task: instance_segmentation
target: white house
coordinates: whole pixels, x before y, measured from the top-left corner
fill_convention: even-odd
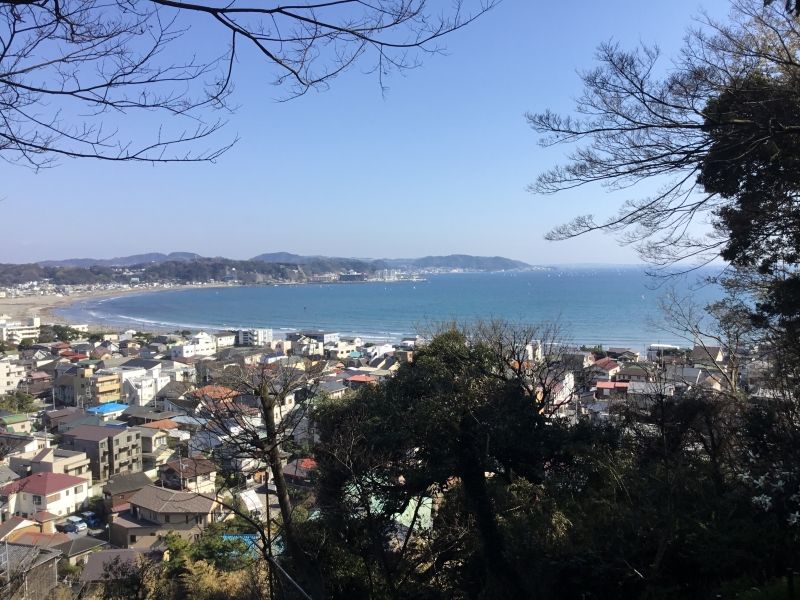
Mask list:
[[[181,358],[190,358],[200,356],[211,356],[215,354],[217,350],[216,341],[214,337],[204,332],[199,332],[187,342],[181,345],[177,345],[170,348],[170,354],[172,359]]]
[[[215,341],[216,347],[217,352],[224,348],[233,347],[236,343],[237,338],[237,334],[232,332],[218,332],[212,336]]]
[[[17,362],[18,357],[15,355],[9,355],[0,359],[0,395],[10,394],[17,389],[19,382],[25,378],[25,369],[23,365]]]
[[[5,501],[2,516],[3,521],[13,515],[25,517],[31,516],[38,512],[45,511],[57,516],[66,516],[78,511],[84,506],[89,496],[89,485],[86,479],[61,473],[41,472],[11,482],[0,488],[0,495]]]

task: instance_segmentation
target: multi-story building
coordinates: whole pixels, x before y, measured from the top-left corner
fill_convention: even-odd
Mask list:
[[[46,511],[54,515],[65,516],[78,511],[83,507],[89,496],[89,486],[87,481],[83,478],[61,473],[41,472],[13,481],[0,488],[0,503],[3,521],[13,515],[25,517],[31,516],[38,512]]]
[[[141,457],[142,449],[140,432],[133,429],[106,426],[82,425],[64,433],[61,446],[66,449],[85,452],[89,458],[94,481],[105,481],[110,477],[117,474],[142,471]]]
[[[245,329],[237,331],[237,343],[241,346],[265,346],[270,344],[273,340],[273,329],[255,328],[253,329]]]
[[[175,345],[170,348],[170,354],[171,358],[176,359],[192,358],[198,356],[211,356],[217,352],[216,341],[212,336],[204,332],[200,332],[183,344]]]
[[[32,317],[23,321],[12,321],[7,318],[0,320],[0,341],[14,344],[18,344],[25,339],[36,341],[39,338],[41,322],[39,317]]]
[[[25,369],[23,365],[19,363],[17,355],[9,355],[0,359],[0,396],[14,392],[17,388],[19,384],[25,377]]]
[[[14,472],[23,477],[32,474],[44,472],[59,473],[84,478],[91,487],[92,477],[90,465],[90,460],[86,453],[81,451],[72,451],[56,447],[54,448],[47,448],[10,457],[9,466]]]
[[[78,367],[74,372],[68,372],[58,377],[54,383],[54,397],[63,404],[79,406],[81,407],[121,401],[121,379],[119,374],[115,372],[100,371],[95,372],[93,366]]]

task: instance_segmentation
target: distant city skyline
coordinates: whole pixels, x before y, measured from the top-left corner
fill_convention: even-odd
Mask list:
[[[636,189],[609,194],[600,187],[575,189],[552,197],[535,197],[524,189],[543,169],[563,161],[566,148],[541,148],[522,115],[547,108],[568,113],[581,87],[576,71],[592,68],[595,46],[611,38],[627,48],[641,42],[661,45],[666,70],[694,16],[701,8],[718,17],[727,13],[727,0],[641,4],[618,0],[576,8],[566,3],[532,3],[507,0],[472,25],[446,39],[447,56],[426,56],[422,67],[388,79],[389,92],[383,97],[375,76],[354,70],[332,82],[331,89],[283,103],[273,102],[282,92],[267,85],[266,65],[256,56],[241,56],[234,99],[238,107],[219,141],[240,137],[240,141],[214,164],[147,165],[68,160],[39,172],[0,163],[0,222],[4,223],[1,262],[16,263],[73,258],[108,258],[148,252],[186,251],[238,259],[276,251],[346,257],[398,258],[454,254],[502,256],[535,264],[611,263],[626,264],[640,262],[632,248],[619,246],[614,238],[599,234],[554,244],[543,239],[545,232],[579,214],[610,215],[621,201],[636,194]],[[119,123],[136,127],[140,116],[122,116]]]

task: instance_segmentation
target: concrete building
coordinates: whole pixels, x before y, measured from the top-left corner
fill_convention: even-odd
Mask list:
[[[19,344],[24,338],[35,341],[39,338],[41,322],[39,317],[32,317],[23,321],[12,321],[8,319],[0,319],[0,342],[8,342],[14,344]]]
[[[121,398],[121,380],[118,373],[102,371],[95,372],[94,366],[72,367],[55,379],[53,392],[56,400],[63,404],[83,407],[111,402],[119,402]]]
[[[252,329],[245,329],[237,331],[237,344],[241,346],[268,346],[273,340],[273,329],[254,328]]]
[[[141,455],[142,449],[140,432],[133,429],[88,425],[83,425],[70,430],[63,435],[61,446],[67,449],[85,452],[90,461],[94,481],[106,481],[110,477],[117,474],[142,471]]]
[[[23,365],[19,363],[17,355],[8,355],[0,359],[0,396],[14,392],[18,387],[19,383],[25,379],[25,369]]]

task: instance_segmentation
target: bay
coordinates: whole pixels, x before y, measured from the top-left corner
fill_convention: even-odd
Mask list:
[[[715,286],[698,284],[704,273],[666,281],[648,277],[642,268],[621,268],[571,268],[523,272],[435,274],[420,282],[381,282],[204,288],[127,295],[114,298],[84,300],[55,312],[68,320],[147,330],[204,329],[231,329],[247,327],[270,327],[278,333],[303,329],[324,329],[376,339],[392,340],[429,329],[432,325],[453,320],[460,322],[497,318],[526,323],[557,322],[568,339],[577,343],[631,346],[640,349],[651,343],[670,343],[686,345],[688,341],[662,329],[663,317],[658,302],[671,287],[681,296],[690,295],[702,306],[721,295]]]

